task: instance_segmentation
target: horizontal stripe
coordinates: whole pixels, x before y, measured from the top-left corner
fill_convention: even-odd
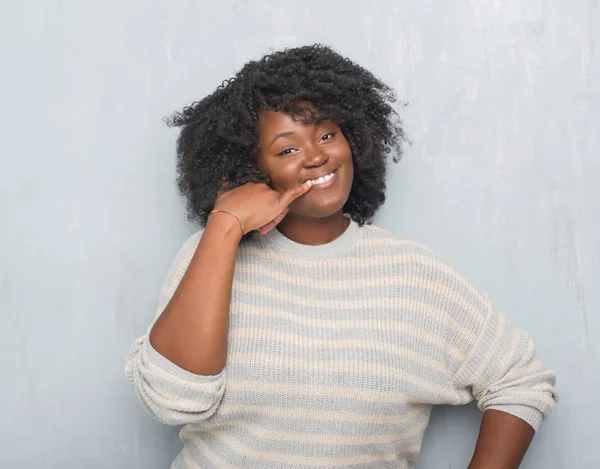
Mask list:
[[[397,432],[393,434],[375,435],[338,435],[325,433],[326,427],[319,432],[304,433],[300,432],[288,432],[274,431],[268,428],[255,424],[251,423],[247,420],[242,419],[232,420],[227,420],[227,425],[240,429],[246,430],[260,439],[267,439],[285,443],[292,442],[313,445],[328,445],[351,446],[368,444],[381,445],[398,443],[411,438],[425,430],[427,422],[416,425],[403,432]],[[209,424],[206,428],[211,428]]]
[[[371,269],[403,266],[408,267],[420,266],[430,268],[432,272],[437,272],[455,280],[466,292],[478,298],[483,295],[467,279],[452,267],[423,250],[423,253],[417,252],[391,252],[385,255],[373,255],[369,252],[365,252],[365,257],[349,256],[342,259],[318,260],[311,260],[289,257],[285,257],[285,265],[290,264],[294,266],[313,269],[324,268],[330,270],[341,269],[345,271],[355,269]],[[243,253],[248,258],[244,262],[236,265],[243,265],[249,262],[262,261],[264,260],[282,262],[281,254],[252,246],[244,247]]]
[[[246,455],[231,451],[227,451],[227,459],[233,460],[245,466],[233,465],[215,452],[200,438],[194,438],[186,448],[192,444],[197,445],[197,449],[198,459],[206,457],[211,463],[210,468],[225,469],[238,469],[241,467],[245,467],[248,462]],[[420,451],[421,444],[408,446],[399,451],[397,455],[406,457],[406,462],[390,459],[385,461],[394,463],[392,467],[395,469],[410,469],[414,467],[412,464]],[[361,468],[366,468],[381,469],[382,458],[372,457],[370,462],[365,461],[364,459],[359,462]],[[191,459],[190,452],[184,448],[186,464],[185,469],[208,469]],[[284,461],[277,458],[277,468],[290,467],[295,461],[293,457],[287,456]],[[318,467],[345,467],[349,458],[345,460],[336,465],[320,466]],[[244,445],[238,444],[236,448],[241,449]],[[396,466],[399,462],[403,466]],[[322,457],[319,461],[323,461]]]
[[[274,270],[268,270],[261,264],[256,262],[248,263],[238,265],[234,268],[238,274],[245,273],[249,273],[253,275],[269,278],[289,285],[312,288],[316,286],[325,290],[339,290],[344,291],[359,288],[367,288],[380,286],[385,287],[406,286],[431,287],[433,291],[440,291],[448,286],[437,280],[424,277],[414,273],[399,275],[391,275],[385,271],[382,276],[365,278],[356,278],[348,276],[344,278],[328,280],[327,282],[321,282],[319,277],[311,278],[300,275],[294,275],[286,272]]]
[[[318,278],[308,278],[304,276],[290,274],[276,270],[266,269],[258,263],[254,264],[246,264],[236,267],[237,275],[236,279],[240,283],[247,283],[249,279],[253,280],[252,286],[267,281],[274,287],[286,288],[286,286],[292,286],[298,289],[312,289],[317,288],[322,291],[330,294],[343,295],[347,296],[352,293],[364,295],[364,290],[372,290],[368,293],[374,296],[379,290],[383,295],[388,295],[394,292],[403,292],[426,297],[428,292],[432,293],[445,302],[451,303],[465,310],[478,310],[484,307],[480,297],[476,295],[472,298],[457,294],[452,292],[453,285],[434,278],[425,278],[419,274],[387,275],[379,277],[359,278],[346,277],[338,280],[332,279],[325,282]],[[429,275],[425,271],[422,275]],[[243,276],[239,274],[247,274]]]
[[[246,415],[253,414],[263,418],[270,417],[277,419],[284,419],[326,422],[337,421],[344,423],[365,424],[371,424],[375,423],[400,425],[410,421],[428,420],[431,407],[426,405],[409,406],[416,408],[396,415],[390,414],[382,415],[366,414],[357,412],[320,410],[319,412],[307,412],[307,409],[302,407],[293,407],[255,406],[230,404],[219,411],[220,417],[224,417],[241,414]]]
[[[378,247],[385,246],[402,247],[406,247],[406,246],[420,249],[424,249],[420,244],[412,240],[408,239],[398,239],[390,238],[388,233],[381,232],[385,236],[373,237],[364,237],[360,238],[356,244],[357,249],[364,247],[370,247],[374,246]]]
[[[200,438],[196,438],[195,435],[189,435],[187,439],[183,441],[188,444],[185,444],[183,452],[185,453],[186,469],[206,469],[198,463],[198,460],[206,458],[211,464],[210,469],[214,468],[219,469],[240,469],[239,466],[234,466],[227,461],[222,457]],[[195,459],[192,458],[196,452]]]
[[[314,384],[302,386],[296,384],[280,383],[276,384],[254,380],[229,379],[227,385],[227,389],[231,391],[244,392],[252,392],[275,396],[279,395],[284,396],[302,396],[319,398],[320,397],[330,397],[339,398],[347,395],[349,389],[341,387],[318,385]],[[351,395],[345,399],[363,402],[374,402],[379,403],[386,402],[398,404],[406,404],[421,403],[415,398],[399,392],[385,392],[373,389],[358,389]],[[458,397],[462,399],[458,394],[451,394],[446,390],[442,390],[444,394],[454,398],[453,401]],[[359,391],[363,391],[359,395]]]
[[[370,331],[393,331],[396,335],[412,338],[418,341],[435,347],[447,354],[453,359],[460,362],[465,358],[465,354],[451,342],[442,342],[439,337],[424,329],[414,324],[409,324],[405,323],[400,320],[382,320],[374,321],[370,320],[342,319],[320,319],[310,318],[288,311],[271,307],[267,308],[249,304],[245,304],[243,314],[250,314],[257,317],[273,318],[282,319],[299,325],[312,327],[312,328],[357,330]]]
[[[444,387],[437,385],[433,382],[414,375],[405,370],[393,370],[381,364],[361,362],[349,362],[341,360],[334,361],[312,360],[297,360],[287,357],[270,356],[257,353],[232,353],[227,358],[234,363],[238,362],[258,365],[263,369],[277,369],[285,371],[294,370],[303,370],[308,372],[317,370],[321,373],[350,373],[350,372],[365,376],[370,375],[392,379],[399,387],[411,389],[415,394],[419,394],[425,399],[431,395],[437,395],[449,400],[456,400],[456,394],[450,386]],[[282,383],[272,383],[277,387]]]
[[[264,299],[262,300],[267,302],[266,298],[276,299],[294,305],[309,308],[314,307],[318,309],[351,312],[351,311],[368,309],[381,310],[395,306],[399,309],[398,314],[404,309],[415,311],[425,314],[433,319],[440,319],[440,314],[443,319],[444,312],[427,303],[402,297],[374,298],[361,300],[347,301],[326,300],[322,299],[313,301],[309,298],[293,295],[288,293],[284,294],[267,286],[249,285],[239,282],[236,284],[236,290],[249,295],[255,295]],[[459,322],[455,321],[447,321],[446,326],[467,340],[473,340],[476,336],[475,332],[465,327],[461,327]],[[469,312],[475,317],[479,316],[481,312],[471,309]]]
[[[391,356],[409,360],[417,366],[427,368],[442,375],[450,374],[447,365],[429,357],[420,352],[406,348],[400,344],[391,344],[379,341],[358,339],[341,339],[335,338],[327,339],[311,338],[290,332],[283,332],[279,330],[261,329],[253,329],[237,327],[230,330],[230,341],[237,342],[247,339],[254,342],[258,340],[267,341],[276,341],[288,345],[306,347],[308,351],[320,350],[341,351],[347,349],[355,351],[375,351],[384,356]],[[242,347],[231,347],[240,351]]]
[[[231,449],[248,458],[271,463],[292,463],[295,465],[305,467],[342,467],[350,465],[366,464],[377,461],[388,462],[397,461],[396,453],[368,454],[352,457],[315,457],[295,455],[279,454],[251,448],[235,440],[235,438],[227,434],[219,433],[215,435],[228,445]]]

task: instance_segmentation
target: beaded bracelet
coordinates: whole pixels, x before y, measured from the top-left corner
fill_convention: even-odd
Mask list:
[[[207,215],[209,216],[215,213],[225,213],[230,215],[237,219],[242,229],[244,235],[245,234],[246,234],[245,228],[243,223],[241,219],[234,214],[228,211],[224,210],[214,209]]]

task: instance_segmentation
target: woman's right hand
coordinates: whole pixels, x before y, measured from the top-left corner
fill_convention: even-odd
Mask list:
[[[267,184],[250,182],[236,188],[219,192],[215,204],[214,209],[229,211],[241,219],[244,225],[246,233],[258,229],[263,236],[276,226],[288,214],[290,203],[310,190],[311,185],[304,183],[281,193],[270,188]]]

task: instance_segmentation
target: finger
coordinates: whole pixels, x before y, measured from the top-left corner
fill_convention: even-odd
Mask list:
[[[304,194],[310,190],[311,184],[307,182],[299,185],[292,188],[281,194],[279,199],[282,206],[285,207],[289,206],[293,201]]]
[[[272,230],[276,226],[274,222],[275,221],[271,221],[261,227],[258,231],[260,232],[260,234],[264,236],[265,235]]]
[[[285,217],[288,213],[289,212],[289,208],[288,206],[285,210],[274,219],[259,229],[260,233],[263,235],[267,234],[270,231],[278,225]]]
[[[289,208],[286,209],[286,210],[279,215],[273,220],[272,219],[272,223],[276,226],[283,220],[289,211]]]

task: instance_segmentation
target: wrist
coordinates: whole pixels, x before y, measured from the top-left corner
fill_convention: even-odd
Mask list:
[[[223,212],[219,212],[213,214],[208,217],[206,227],[206,231],[220,233],[225,238],[239,242],[243,236],[244,233],[240,224],[235,217]]]

